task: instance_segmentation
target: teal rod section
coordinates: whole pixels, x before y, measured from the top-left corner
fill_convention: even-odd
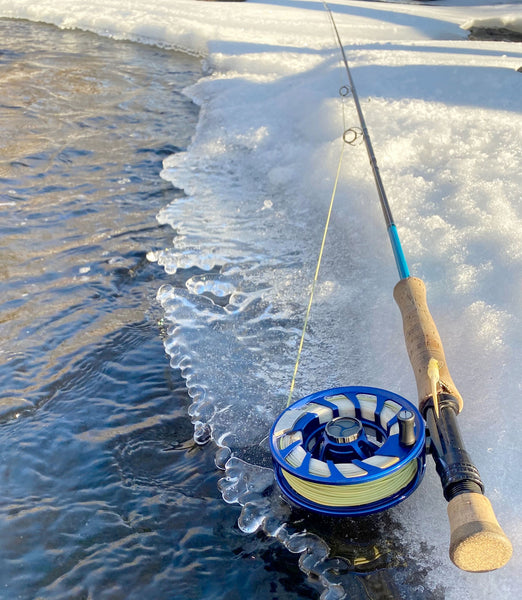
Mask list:
[[[401,279],[404,279],[410,277],[409,269],[407,263],[401,244],[395,224],[391,223],[388,228],[389,236],[397,268]]]

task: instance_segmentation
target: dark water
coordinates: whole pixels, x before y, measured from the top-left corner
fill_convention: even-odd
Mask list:
[[[169,366],[161,340],[161,312],[155,301],[156,290],[168,279],[161,267],[146,260],[147,251],[169,246],[174,232],[154,220],[159,209],[183,194],[158,177],[163,157],[186,148],[197,121],[197,109],[180,91],[200,76],[198,60],[166,50],[104,39],[77,31],[62,31],[40,24],[1,20],[0,73],[2,84],[0,100],[0,330],[1,334],[0,395],[0,599],[234,599],[247,598],[276,599],[319,598],[321,585],[306,580],[297,564],[297,556],[285,551],[277,541],[241,533],[236,524],[240,508],[223,503],[216,484],[221,475],[214,465],[215,447],[193,443],[193,427],[187,415],[188,397],[179,373]]]

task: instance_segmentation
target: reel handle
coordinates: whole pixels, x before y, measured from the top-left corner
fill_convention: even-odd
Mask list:
[[[415,376],[417,385],[419,405],[419,409],[423,414],[425,404],[432,396],[432,385],[428,373],[430,360],[435,359],[439,365],[439,382],[443,391],[450,394],[458,400],[460,413],[463,405],[463,400],[452,379],[447,366],[443,346],[437,328],[428,308],[425,284],[420,278],[408,277],[399,281],[396,285],[393,293],[402,315],[405,340],[408,353]]]
[[[394,296],[402,315],[406,346],[416,378],[420,409],[427,419],[432,439],[432,452],[448,503],[448,516],[450,524],[450,558],[457,567],[465,571],[478,572],[490,571],[505,566],[512,554],[512,545],[498,523],[490,502],[482,493],[483,486],[477,471],[464,448],[455,417],[462,408],[463,402],[449,373],[441,340],[427,304],[425,285],[421,279],[409,277],[399,281],[394,290]],[[439,365],[441,393],[437,392],[437,401],[447,395],[452,398],[454,409],[443,407],[439,417],[434,414],[432,383],[428,375],[430,359],[436,359]]]

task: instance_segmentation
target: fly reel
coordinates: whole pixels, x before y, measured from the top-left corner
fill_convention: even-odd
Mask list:
[[[425,470],[425,431],[424,422],[416,407],[402,397],[382,389],[367,387],[342,387],[314,393],[292,404],[278,418],[271,429],[270,444],[277,482],[284,495],[292,504],[319,513],[340,516],[363,516],[387,509],[405,499],[419,485]]]

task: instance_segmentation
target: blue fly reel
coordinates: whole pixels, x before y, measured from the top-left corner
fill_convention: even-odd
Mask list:
[[[271,429],[270,444],[277,482],[285,497],[293,504],[311,511],[338,516],[363,516],[389,508],[406,498],[419,485],[425,470],[425,429],[423,419],[415,406],[396,394],[381,389],[368,387],[342,387],[314,393],[292,404],[278,418]]]

